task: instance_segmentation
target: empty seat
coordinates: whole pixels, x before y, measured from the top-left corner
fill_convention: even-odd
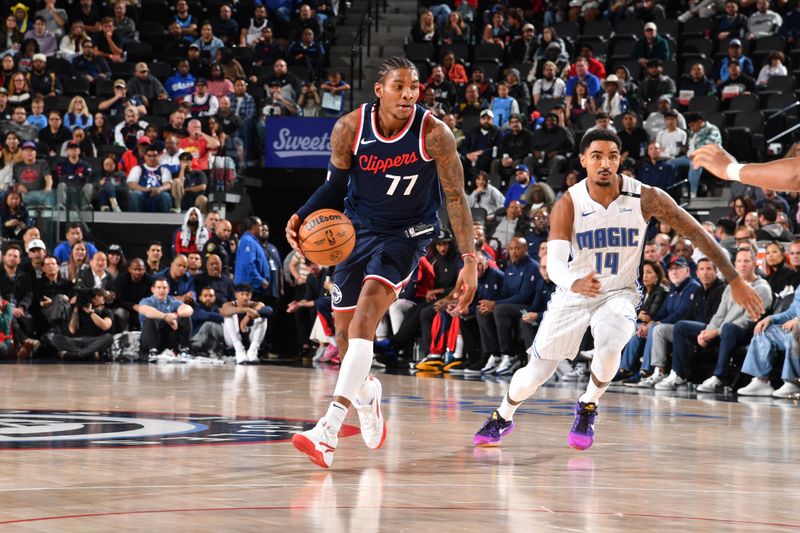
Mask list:
[[[492,61],[494,60],[501,61],[503,56],[503,48],[499,45],[492,43],[480,43],[475,48],[473,57],[475,62]]]
[[[644,21],[633,19],[626,20],[621,20],[617,22],[617,28],[614,33],[615,37],[623,35],[627,35],[634,36],[638,38],[642,38],[644,31]]]
[[[587,35],[607,37],[611,35],[613,31],[610,21],[603,19],[599,20],[585,22],[582,31],[582,35]]]
[[[720,108],[720,101],[715,95],[697,95],[693,97],[688,106],[689,111],[704,113],[705,112],[718,112]]]
[[[682,55],[686,53],[695,54],[701,54],[707,57],[713,57],[714,42],[707,39],[702,39],[694,38],[692,39],[688,39],[681,43],[680,50]]]

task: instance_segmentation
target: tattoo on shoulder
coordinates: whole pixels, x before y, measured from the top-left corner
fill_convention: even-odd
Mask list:
[[[344,169],[350,168],[352,163],[352,153],[355,134],[357,127],[357,118],[350,113],[339,119],[334,126],[331,135],[331,161],[337,168]]]

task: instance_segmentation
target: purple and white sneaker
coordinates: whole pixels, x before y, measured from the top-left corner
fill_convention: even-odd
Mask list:
[[[501,439],[512,432],[515,426],[513,420],[509,421],[504,420],[495,409],[480,430],[474,436],[473,442],[475,446],[497,446],[501,443]]]
[[[594,424],[597,413],[597,404],[592,402],[584,403],[578,400],[575,407],[575,421],[569,434],[568,439],[569,446],[577,450],[585,450],[592,446],[594,437]]]

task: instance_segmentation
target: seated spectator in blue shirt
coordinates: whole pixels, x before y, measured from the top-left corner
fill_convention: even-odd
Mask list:
[[[539,270],[541,276],[536,282],[534,299],[530,306],[526,308],[520,319],[521,336],[526,347],[532,346],[535,335],[546,311],[549,302],[552,295],[556,289],[555,283],[550,280],[546,265],[547,259],[545,255],[540,261]]]
[[[636,178],[643,183],[653,187],[657,187],[666,190],[676,182],[676,170],[674,166],[668,164],[668,160],[661,158],[660,151],[660,146],[655,141],[648,144],[646,157],[640,159],[636,166]]]
[[[66,240],[58,244],[52,252],[60,264],[69,260],[72,248],[75,243],[81,241],[85,243],[89,259],[91,259],[98,250],[91,242],[85,241],[84,242],[81,223],[74,222],[69,225],[66,234]]]
[[[169,295],[185,303],[189,304],[195,301],[197,296],[195,288],[195,278],[190,275],[187,271],[188,267],[188,261],[186,256],[182,254],[178,254],[173,260],[168,268],[157,273],[156,276],[164,278],[168,282],[169,288]]]
[[[207,287],[211,287],[214,291],[217,306],[221,306],[225,303],[234,300],[234,285],[229,276],[223,275],[221,258],[216,254],[209,254],[206,258],[205,272],[202,272],[195,277],[195,287],[198,292]]]
[[[190,358],[189,349],[190,343],[192,307],[169,295],[169,283],[165,278],[156,276],[153,280],[151,291],[152,295],[140,301],[138,310],[140,319],[142,333],[140,339],[140,359],[147,360],[153,362],[157,361],[158,355],[168,350],[174,354],[177,350],[183,359]]]
[[[504,207],[508,208],[510,203],[515,200],[524,206],[525,202],[525,194],[531,184],[536,182],[531,178],[528,166],[521,164],[515,167],[515,183],[511,184],[506,194]]]
[[[188,95],[193,93],[196,79],[189,71],[190,66],[188,60],[182,58],[178,63],[176,68],[177,73],[165,80],[165,88],[170,99],[175,100],[179,100]]]
[[[220,346],[223,339],[223,317],[220,313],[220,309],[216,299],[215,290],[210,286],[205,286],[200,292],[198,301],[194,308],[192,316],[192,333],[190,344],[193,355],[215,356],[220,353]]]
[[[574,94],[574,90],[575,84],[579,81],[583,81],[586,85],[590,97],[597,97],[600,93],[602,89],[600,79],[589,71],[588,61],[583,57],[578,57],[575,62],[576,75],[571,77],[567,80],[565,92],[567,100],[572,99],[570,95]]]

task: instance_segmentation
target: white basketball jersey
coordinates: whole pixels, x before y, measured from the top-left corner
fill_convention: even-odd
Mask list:
[[[568,265],[571,273],[582,278],[594,269],[597,273],[604,293],[621,290],[638,290],[639,271],[642,259],[642,253],[646,231],[648,224],[641,211],[641,182],[622,175],[622,185],[620,194],[606,209],[590,197],[587,178],[570,187],[569,191],[574,207],[573,231],[571,247],[571,259]]]

